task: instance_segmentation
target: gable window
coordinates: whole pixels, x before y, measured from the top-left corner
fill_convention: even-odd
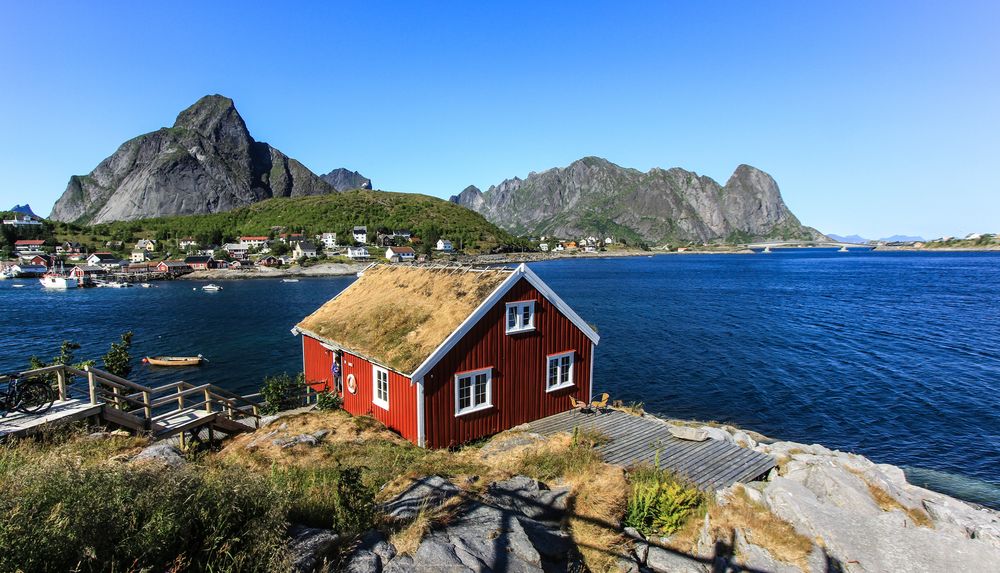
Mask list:
[[[535,301],[523,301],[508,303],[506,306],[506,334],[531,331],[535,330],[534,311],[534,307]]]
[[[574,351],[568,351],[561,353],[547,356],[547,377],[546,390],[550,392],[573,386],[575,385],[574,374]]]
[[[455,377],[455,415],[458,416],[492,407],[492,368],[459,373]]]
[[[373,403],[381,408],[389,410],[389,391],[388,370],[373,365]]]

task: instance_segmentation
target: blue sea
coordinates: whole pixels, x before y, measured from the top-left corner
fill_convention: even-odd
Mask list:
[[[776,438],[824,445],[865,455],[876,461],[904,466],[912,482],[993,507],[1000,507],[1000,253],[842,253],[828,252],[778,252],[768,255],[691,255],[551,261],[530,266],[590,323],[596,324],[602,338],[595,365],[595,388],[627,402],[642,402],[647,410],[661,415],[732,423]],[[272,280],[225,281],[221,293],[191,290],[206,283],[187,281],[160,282],[152,289],[81,289],[63,292],[44,292],[35,280],[0,281],[0,372],[23,368],[29,356],[54,357],[62,339],[81,343],[80,358],[98,358],[125,329],[135,331],[134,356],[203,354],[211,361],[201,368],[163,369],[137,364],[133,377],[148,384],[172,381],[213,382],[243,393],[255,392],[264,375],[301,370],[301,342],[289,332],[296,322],[351,283],[355,277],[303,279],[296,284]]]

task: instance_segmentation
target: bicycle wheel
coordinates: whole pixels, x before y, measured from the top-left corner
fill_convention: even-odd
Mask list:
[[[55,395],[51,387],[42,381],[34,380],[22,384],[18,388],[16,400],[16,409],[26,414],[35,415],[41,414],[47,411],[52,405],[55,399]]]

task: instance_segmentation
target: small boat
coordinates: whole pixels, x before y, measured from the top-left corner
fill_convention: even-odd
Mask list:
[[[363,269],[362,271],[359,271],[356,273],[357,277],[362,277],[364,273]]]
[[[79,287],[79,282],[77,279],[56,273],[47,273],[40,278],[39,281],[44,288],[51,289],[65,290]]]
[[[26,285],[22,284],[13,284],[12,287],[15,288],[22,288]]]
[[[157,366],[179,367],[180,366],[199,366],[203,361],[207,361],[200,353],[198,356],[192,357],[159,356],[145,357],[142,362],[152,365]]]
[[[220,291],[224,289],[220,286],[213,284],[209,284],[202,287],[202,290],[211,292]]]
[[[140,283],[140,286],[143,288],[153,288],[153,285],[149,283],[145,282],[144,283]]]
[[[291,278],[287,278],[283,279],[283,282],[290,283],[295,283],[299,282],[299,279]]]
[[[845,253],[849,252],[849,250],[846,246],[842,246],[838,251],[838,252]]]
[[[761,252],[764,254],[769,254],[773,251],[770,250],[770,247],[765,247],[763,251]]]

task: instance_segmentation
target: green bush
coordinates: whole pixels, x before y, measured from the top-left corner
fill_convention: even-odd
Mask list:
[[[4,493],[0,498],[0,548],[0,571],[269,571],[287,568],[284,536],[286,529],[283,499],[264,478],[247,472],[223,468],[203,471],[109,464],[79,466],[70,459],[56,456],[41,463],[21,464],[0,479]]]
[[[284,410],[296,408],[302,406],[305,393],[305,386],[304,377],[301,373],[296,376],[292,376],[287,373],[265,378],[260,390],[261,396],[265,403],[260,410],[265,414],[272,414]]]
[[[651,467],[645,466],[632,470],[629,475],[631,490],[628,498],[624,525],[630,526],[647,535],[653,534],[668,535],[678,530],[691,515],[704,505],[704,496],[699,490],[678,479],[669,472]]]
[[[342,408],[343,400],[337,393],[325,390],[318,393],[317,396],[316,407],[320,410],[336,410]]]

